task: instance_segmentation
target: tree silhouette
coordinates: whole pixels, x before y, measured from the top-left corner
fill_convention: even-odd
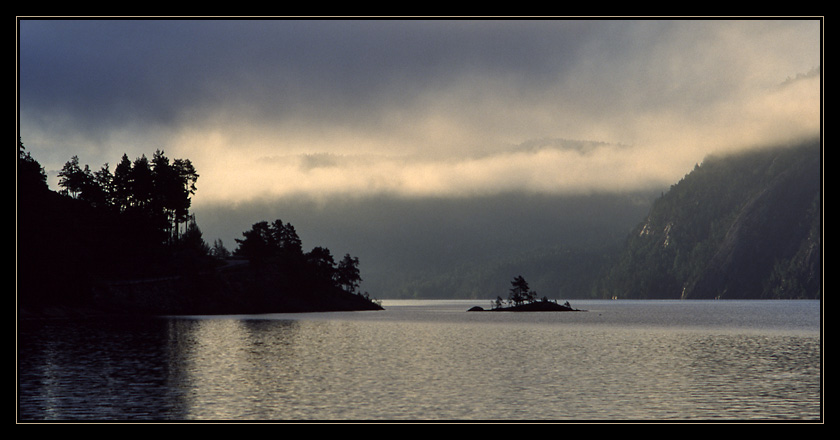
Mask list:
[[[110,207],[120,212],[129,213],[144,218],[162,231],[167,242],[174,244],[179,240],[182,225],[189,229],[191,197],[196,191],[195,184],[199,176],[189,159],[176,159],[170,163],[162,150],[156,150],[150,162],[143,154],[132,162],[125,153],[112,174],[107,163],[98,172],[91,172],[88,165],[80,166],[78,156],[74,156],[64,166],[59,174],[62,193],[74,198],[85,201],[95,207]]]
[[[292,225],[279,219],[272,222],[262,221],[254,224],[250,230],[243,232],[243,239],[235,239],[239,247],[234,251],[235,255],[247,258],[253,263],[260,265],[273,260],[279,264],[288,265],[301,263],[305,260],[300,239]]]
[[[525,302],[529,302],[533,301],[533,296],[527,283],[521,275],[514,278],[511,282],[512,287],[509,294],[509,301],[515,305],[519,305]]]
[[[109,164],[105,163],[100,170],[93,174],[92,185],[92,191],[90,199],[91,203],[95,206],[99,206],[104,207],[113,206],[114,202],[113,195],[114,191],[113,186],[113,176],[109,168]]]
[[[19,137],[18,179],[19,190],[27,191],[34,190],[48,190],[46,173],[43,168],[35,159],[31,157],[30,153],[25,151],[23,142]]]
[[[215,239],[213,246],[210,250],[211,255],[217,258],[224,259],[230,257],[231,255],[230,251],[225,247],[221,239]]]
[[[234,252],[235,255],[247,258],[253,262],[257,263],[270,256],[274,249],[274,242],[269,224],[265,220],[252,225],[251,229],[242,233],[244,238],[235,240],[238,244],[237,248]]]
[[[302,242],[297,233],[293,225],[289,223],[284,223],[279,218],[272,223],[272,239],[280,254],[288,257],[297,258],[303,256],[302,246]]]
[[[173,240],[177,239],[180,233],[179,225],[188,221],[190,216],[189,209],[191,202],[190,196],[195,193],[195,186],[198,176],[189,160],[176,159],[172,164],[161,149],[154,153],[152,160],[153,203],[155,211],[161,212],[166,218],[170,226],[170,236]]]
[[[168,175],[164,178],[161,175],[161,179],[165,184],[165,189],[162,194],[167,194],[165,208],[170,211],[175,233],[177,235],[179,228],[179,224],[187,221],[190,217],[189,210],[191,203],[191,195],[195,194],[196,188],[195,184],[199,176],[193,166],[190,160],[186,159],[175,159],[170,168],[167,168]]]
[[[64,166],[58,174],[59,178],[59,186],[64,189],[59,192],[74,198],[85,201],[96,207],[105,207],[110,205],[110,190],[112,182],[112,177],[108,168],[108,164],[105,164],[102,169],[96,172],[91,172],[90,168],[87,164],[82,168],[80,165],[78,156],[73,156]]]
[[[306,255],[307,262],[314,272],[315,276],[319,279],[332,281],[336,279],[337,275],[337,270],[335,261],[329,249],[322,247],[316,247]]]
[[[347,253],[339,263],[337,270],[337,283],[341,286],[348,292],[355,293],[361,281],[362,281],[358,267],[359,263],[359,259],[356,257],[352,257]]]
[[[194,273],[201,269],[211,253],[210,248],[205,241],[202,233],[194,218],[190,217],[184,232],[174,243],[174,255],[182,272],[190,272]]]
[[[494,302],[493,300],[492,306],[493,308],[498,309],[502,308],[504,304],[504,300],[499,296],[498,295]]]
[[[64,188],[63,193],[68,195],[74,198],[78,198],[82,192],[82,190],[85,185],[84,181],[86,177],[79,164],[79,157],[74,155],[64,166],[58,174],[59,178],[59,186]]]
[[[131,170],[132,165],[127,155],[124,154],[115,169],[112,181],[112,199],[115,206],[123,213],[130,208],[132,202]]]
[[[254,224],[250,230],[243,232],[243,238],[236,240],[238,247],[233,254],[237,256],[247,258],[255,269],[264,273],[280,273],[287,282],[294,282],[301,286],[316,284],[332,286],[356,294],[362,280],[359,269],[359,259],[348,254],[337,264],[329,249],[322,247],[316,247],[308,253],[303,253],[301,241],[293,225],[278,219],[272,222],[262,221]]]
[[[144,154],[137,158],[133,163],[129,176],[129,180],[131,187],[132,207],[145,211],[151,204],[154,192],[154,185],[152,169],[148,160]]]

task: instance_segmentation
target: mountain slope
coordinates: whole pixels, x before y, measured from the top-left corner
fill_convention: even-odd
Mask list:
[[[800,145],[749,152],[733,156],[708,158],[654,203],[648,216],[628,238],[624,249],[599,289],[601,296],[627,298],[818,298],[821,294],[821,153],[819,141]]]

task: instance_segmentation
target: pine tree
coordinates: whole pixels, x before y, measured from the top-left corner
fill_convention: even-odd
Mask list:
[[[533,296],[527,283],[521,275],[514,278],[511,282],[512,287],[509,294],[509,301],[515,305],[521,304],[524,302],[529,302],[533,301]]]

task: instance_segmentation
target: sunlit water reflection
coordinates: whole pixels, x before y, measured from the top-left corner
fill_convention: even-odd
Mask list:
[[[732,302],[594,301],[572,304],[589,311],[578,313],[497,313],[465,312],[476,301],[385,301],[386,311],[323,314],[161,318],[144,320],[26,321],[19,324],[19,420],[634,420],[821,420],[821,364],[820,303],[815,301]]]

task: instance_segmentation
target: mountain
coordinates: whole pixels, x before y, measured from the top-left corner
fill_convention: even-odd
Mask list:
[[[729,156],[709,157],[654,202],[649,214],[630,235],[607,275],[596,283],[597,296],[623,298],[668,298],[701,299],[719,298],[770,299],[821,298],[821,236],[822,232],[821,197],[821,144],[814,141],[797,145],[757,150]]]
[[[518,206],[516,212],[546,212],[548,206],[564,205],[551,216],[533,216],[554,223],[553,229],[546,224],[516,230],[537,232],[540,240],[517,236],[513,244],[495,246],[512,252],[494,253],[489,245],[471,258],[465,255],[447,262],[447,267],[416,271],[376,285],[374,289],[398,298],[461,298],[484,299],[505,298],[510,278],[522,274],[540,297],[566,298],[710,299],[714,298],[773,299],[821,298],[822,247],[821,146],[818,140],[794,145],[762,148],[731,155],[707,157],[686,176],[636,214],[638,220],[625,220],[634,210],[617,208],[628,204],[623,197],[587,199],[587,209],[571,209],[562,199],[542,200],[539,206]],[[485,242],[499,236],[479,228],[477,234],[485,233]],[[474,244],[453,247],[473,251],[481,247]],[[451,237],[446,241],[453,244],[465,239],[464,233],[459,238]],[[614,224],[598,224],[609,217]],[[627,224],[620,236],[615,233]],[[512,206],[507,202],[493,205]]]

